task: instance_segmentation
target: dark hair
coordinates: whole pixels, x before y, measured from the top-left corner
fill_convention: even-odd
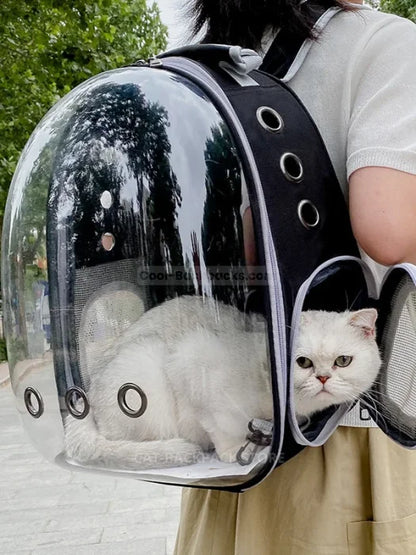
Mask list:
[[[314,0],[300,3],[300,0],[191,0],[191,4],[188,12],[193,20],[193,34],[198,34],[206,25],[206,33],[201,42],[239,45],[244,47],[256,49],[260,46],[264,33],[269,28],[275,31],[282,27],[292,33],[295,38],[315,38],[312,32],[314,21],[311,16],[310,11],[314,4],[326,8],[337,6],[347,9],[341,0]]]

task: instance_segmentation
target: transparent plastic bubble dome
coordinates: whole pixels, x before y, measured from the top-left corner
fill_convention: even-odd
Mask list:
[[[230,486],[250,480],[265,463],[266,443],[247,455],[245,436],[259,426],[264,436],[271,433],[273,415],[269,360],[262,294],[265,276],[254,275],[247,259],[251,237],[243,220],[250,206],[237,150],[227,123],[203,91],[185,77],[147,67],[131,67],[103,73],[81,85],[56,104],[37,127],[23,153],[11,186],[3,231],[2,264],[3,303],[12,386],[24,424],[39,450],[50,460],[67,465],[185,484]],[[171,385],[177,340],[181,332],[188,334],[187,344],[182,344],[180,353],[188,353],[186,364],[195,368],[191,384]],[[227,374],[227,360],[240,351],[239,368],[255,353],[262,357],[264,377],[247,377],[242,369],[237,379]],[[241,417],[241,404],[227,394],[229,379],[239,380],[236,396],[250,389],[253,408]],[[100,442],[110,442],[119,455],[113,458],[100,451]],[[210,349],[211,337],[203,336],[200,323],[202,313],[216,348]],[[218,343],[234,324],[240,336]],[[202,412],[209,413],[211,404],[217,418],[205,425]],[[94,426],[99,430],[87,447],[88,426]],[[195,423],[184,439],[181,426],[190,421]],[[242,430],[232,430],[234,419],[244,418]],[[132,455],[131,443],[150,447]],[[256,410],[257,401],[265,410]]]

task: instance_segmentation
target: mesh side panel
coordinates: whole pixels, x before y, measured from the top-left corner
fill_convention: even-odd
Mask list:
[[[410,416],[416,416],[416,331],[415,327],[416,323],[416,293],[410,294],[401,312],[396,332],[393,343],[392,355],[389,362],[388,368],[386,388],[386,394],[395,402],[400,406],[403,411]]]
[[[88,388],[91,373],[103,366],[114,356],[114,348],[120,335],[143,314],[147,307],[145,288],[136,286],[138,260],[123,260],[118,262],[77,270],[75,288],[76,294],[74,303],[77,343],[81,375],[84,387]]]
[[[385,346],[383,374],[380,379],[379,390],[381,394],[379,401],[382,405],[385,418],[398,430],[411,437],[416,438],[416,294],[414,286],[410,278],[406,277],[401,282],[393,296],[391,306],[392,313],[384,334],[383,341]]]

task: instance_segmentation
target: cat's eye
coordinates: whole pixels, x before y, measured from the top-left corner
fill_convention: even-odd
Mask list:
[[[313,363],[309,358],[305,357],[298,357],[296,360],[297,363],[300,367],[305,369],[313,367]]]
[[[335,366],[340,367],[346,367],[350,365],[352,361],[352,356],[347,356],[344,355],[337,357],[334,363]]]

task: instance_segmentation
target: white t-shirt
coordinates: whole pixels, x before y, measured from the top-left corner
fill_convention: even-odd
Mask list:
[[[333,11],[325,14],[318,24],[326,24],[318,41],[306,41],[287,74],[284,80],[300,98],[312,116],[323,138],[343,192],[347,199],[349,176],[358,168],[370,166],[382,166],[416,174],[416,25],[408,20],[389,14],[378,12],[368,7],[353,5],[358,9],[354,12]],[[372,420],[361,420],[359,405],[343,418],[342,424],[356,426],[375,426]],[[362,254],[380,280],[387,270]],[[324,21],[332,16],[328,23]]]
[[[383,166],[416,174],[416,24],[394,15],[381,13],[365,6],[355,6],[359,8],[356,12],[338,12],[327,24],[318,41],[312,43],[303,63],[297,68],[297,59],[287,74],[287,82],[300,98],[310,113],[322,135],[341,186],[346,195],[348,178],[355,169],[368,166]]]

